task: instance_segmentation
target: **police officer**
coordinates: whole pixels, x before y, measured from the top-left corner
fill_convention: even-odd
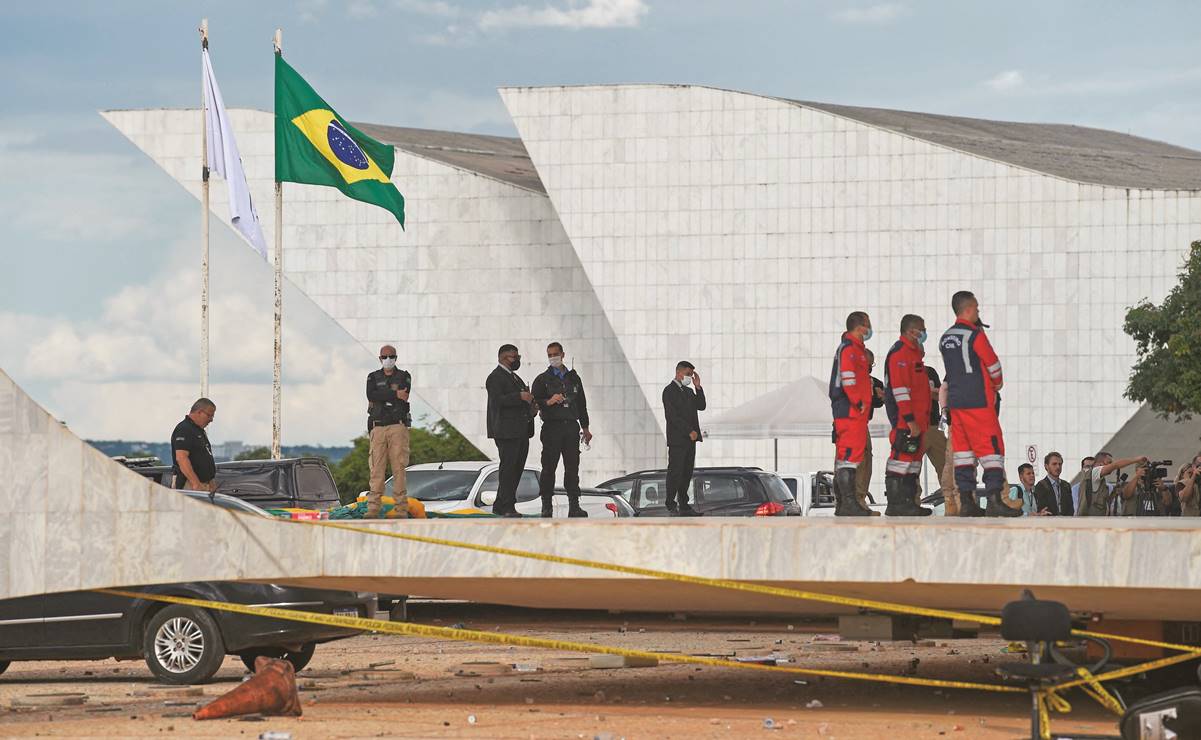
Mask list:
[[[950,409],[955,479],[960,499],[960,516],[1022,516],[1021,510],[1009,507],[1002,499],[1005,484],[1004,461],[1004,443],[998,417],[997,393],[1003,386],[1002,366],[983,329],[988,327],[980,320],[978,301],[970,291],[959,291],[952,296],[952,307],[957,322],[942,335],[939,345],[947,375],[948,403]],[[987,509],[980,509],[975,494],[977,460],[983,469],[983,481],[987,497]]]
[[[411,388],[411,374],[396,367],[397,353],[393,346],[384,344],[379,353],[381,368],[369,374],[366,381],[366,394],[368,402],[368,430],[370,446],[370,490],[367,500],[366,518],[379,518],[388,464],[391,464],[393,477],[394,517],[403,518],[408,517],[408,507],[405,471],[409,461],[411,416],[409,399]]]
[[[864,459],[868,441],[868,423],[876,394],[869,373],[869,362],[864,344],[872,335],[870,318],[865,312],[855,311],[846,316],[846,331],[842,336],[833,361],[829,387],[833,419],[833,441],[835,445],[835,469],[834,484],[836,496],[835,516],[871,516],[873,511],[856,498],[857,469]]]
[[[542,443],[540,486],[542,518],[552,518],[555,476],[559,458],[562,457],[564,468],[564,484],[569,500],[568,517],[588,517],[587,512],[579,506],[579,445],[581,436],[587,444],[592,438],[583,383],[576,371],[564,367],[564,351],[560,342],[552,342],[547,347],[548,369],[536,377],[531,386],[531,393],[540,410],[542,425],[540,438]]]
[[[190,412],[173,430],[171,441],[174,481],[174,488],[211,492],[215,490],[214,480],[216,471],[212,450],[205,429],[215,419],[215,403],[207,398],[200,398],[192,404]]]

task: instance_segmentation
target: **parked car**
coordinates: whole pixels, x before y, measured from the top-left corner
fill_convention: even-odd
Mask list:
[[[693,508],[707,516],[797,516],[801,514],[801,508],[782,480],[774,474],[752,467],[708,467],[696,469],[689,489],[689,499]],[[599,487],[617,492],[634,507],[639,517],[656,517],[670,515],[665,506],[666,469],[637,472],[601,483]]]
[[[261,508],[299,508],[325,510],[341,504],[336,484],[325,460],[314,457],[302,457],[277,460],[251,460],[216,463],[216,484],[219,492],[251,503]],[[168,487],[172,485],[171,466],[130,465],[131,470]]]
[[[359,634],[354,630],[122,597],[91,591],[84,591],[0,600],[0,674],[14,661],[127,659],[142,658],[160,681],[186,685],[206,681],[216,673],[227,654],[238,655],[250,670],[259,654],[288,659],[299,672],[309,662],[318,644]],[[259,606],[268,606],[355,617],[374,617],[375,594],[324,590],[265,584],[212,582],[195,582],[166,585],[132,586],[125,590]]]
[[[833,471],[815,471],[807,474],[782,473],[778,474],[801,507],[803,516],[818,517],[834,517],[836,501],[833,485]],[[873,496],[868,493],[868,507],[883,514],[886,507],[885,503],[876,503]]]
[[[499,481],[499,464],[487,461],[458,461],[412,465],[406,469],[406,494],[422,501],[427,511],[448,512],[469,507],[489,512],[494,504]],[[625,517],[634,516],[635,512],[623,498],[612,491],[595,488],[581,488],[580,504],[592,518]],[[527,516],[537,516],[542,512],[538,478],[540,470],[527,467],[522,473],[517,490],[517,511]],[[561,486],[555,488],[554,513],[555,518],[567,517],[568,504],[566,491]],[[390,477],[385,484],[385,495],[393,495],[393,481]]]

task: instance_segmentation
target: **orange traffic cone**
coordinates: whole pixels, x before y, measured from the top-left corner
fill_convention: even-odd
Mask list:
[[[260,656],[255,660],[255,675],[225,694],[193,713],[194,720],[216,719],[251,714],[261,714],[271,716],[300,716],[302,712],[298,696],[293,666],[289,661]]]

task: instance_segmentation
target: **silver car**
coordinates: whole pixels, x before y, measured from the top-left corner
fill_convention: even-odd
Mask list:
[[[422,501],[427,511],[444,513],[473,508],[491,512],[499,484],[499,464],[491,461],[457,461],[453,462],[418,464],[406,468],[407,495]],[[634,509],[618,494],[609,490],[581,488],[580,505],[593,518],[635,517]],[[539,494],[539,470],[527,467],[523,472],[518,485],[516,510],[525,516],[538,517],[541,511],[541,500]],[[568,502],[566,492],[559,485],[555,491],[553,506],[555,518],[567,518]],[[385,488],[385,495],[392,495],[394,479],[388,478]]]

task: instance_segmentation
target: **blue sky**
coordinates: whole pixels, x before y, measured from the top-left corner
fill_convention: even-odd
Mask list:
[[[4,3],[0,14],[0,152],[0,224],[0,366],[76,431],[92,437],[164,438],[196,391],[198,205],[189,195],[96,114],[98,109],[197,106],[200,92],[197,24],[209,18],[214,62],[228,106],[272,107],[271,33],[281,25],[287,59],[351,120],[501,134],[514,132],[495,90],[498,86],[611,82],[690,82],[795,98],[1003,119],[1100,126],[1201,149],[1201,63],[1194,52],[1201,5],[1184,2],[824,2],[673,0],[311,0],[244,2],[105,2]],[[221,408],[212,438],[265,441],[270,427],[270,272],[244,244],[213,219],[215,390]],[[301,296],[289,294],[285,373],[286,443],[344,443],[362,427],[361,378],[375,361]]]

